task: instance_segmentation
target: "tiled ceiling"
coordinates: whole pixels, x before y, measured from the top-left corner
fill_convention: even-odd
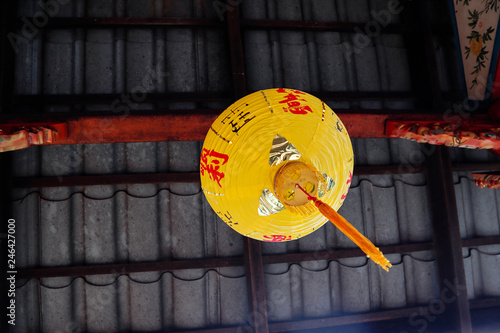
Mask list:
[[[163,332],[176,331],[239,332],[291,331],[418,332],[453,327],[462,314],[438,303],[443,294],[441,250],[447,245],[434,244],[432,193],[434,185],[423,172],[430,155],[419,143],[393,139],[354,139],[355,173],[349,194],[339,212],[384,251],[394,267],[387,274],[356,250],[356,246],[330,223],[300,240],[281,243],[251,243],[222,222],[206,201],[198,182],[122,182],[85,185],[95,175],[118,175],[181,174],[198,172],[202,141],[89,144],[34,147],[2,155],[3,180],[24,179],[26,185],[16,187],[4,197],[2,221],[16,219],[16,264],[21,273],[16,290],[16,326],[8,327],[14,332]],[[422,79],[439,80],[443,108],[460,95],[459,71],[450,29],[446,2],[427,2],[428,16],[413,3],[402,3],[403,13],[389,14],[390,25],[360,45],[358,30],[377,23],[375,14],[388,11],[388,2],[376,0],[259,0],[229,1],[229,8],[221,7],[222,1],[59,0],[59,6],[32,38],[19,44],[10,68],[8,51],[3,52],[2,113],[29,118],[32,114],[63,112],[85,116],[95,112],[113,111],[116,99],[133,111],[223,109],[243,93],[276,87],[289,87],[317,94],[334,109],[355,109],[369,114],[375,110],[399,110],[436,109],[436,96]],[[445,150],[450,159],[458,218],[463,254],[457,258],[464,265],[467,297],[462,297],[472,310],[472,325],[479,332],[494,332],[499,326],[497,318],[484,319],[486,311],[497,311],[500,306],[500,197],[495,190],[477,188],[466,166],[475,162],[488,169],[500,159],[485,151]],[[236,14],[239,20],[244,76],[236,71],[234,32],[227,16]],[[36,18],[41,9],[35,0],[18,1],[13,17]],[[441,32],[425,45],[413,45],[423,24]],[[426,68],[425,49],[431,47],[438,72],[423,75],[415,72]],[[248,267],[263,271],[263,286],[247,287],[259,279]],[[82,180],[70,186],[58,186],[57,182],[71,176]],[[34,186],[39,177],[54,177],[51,186]],[[12,20],[4,16],[6,33]],[[102,18],[101,25],[84,18]],[[251,251],[259,251],[255,265]],[[136,96],[144,88],[145,100]],[[11,78],[13,92],[5,85]],[[152,23],[138,18],[159,19]],[[23,22],[15,32],[22,34]],[[127,105],[122,96],[132,97]]]

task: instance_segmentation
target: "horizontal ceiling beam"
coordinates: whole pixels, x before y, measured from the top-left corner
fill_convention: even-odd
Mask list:
[[[409,308],[405,308],[381,311],[339,316],[322,318],[318,318],[305,320],[274,323],[269,323],[269,332],[284,332],[315,329],[322,328],[348,325],[362,323],[389,320],[393,320],[401,318],[408,318],[413,314],[418,312],[420,308],[418,307],[413,307]]]
[[[467,238],[461,240],[462,246],[463,247],[475,247],[487,245],[500,244],[500,236],[490,236],[488,237]]]
[[[141,174],[124,174],[102,175],[65,176],[55,177],[34,177],[14,178],[12,182],[12,187],[23,188],[35,188],[58,187],[85,186],[112,185],[152,184],[173,183],[200,183],[200,175],[198,171],[194,173],[163,173]]]
[[[223,28],[221,20],[214,18],[191,18],[169,17],[88,17],[51,17],[42,28],[60,29],[85,28],[105,28],[128,27],[138,28],[145,27],[162,27],[185,28],[208,27]],[[25,25],[27,20],[36,27],[38,22],[32,18],[25,18],[18,22],[19,27]]]
[[[179,28],[194,28],[201,27],[224,28],[224,22],[217,18],[190,18],[168,17],[81,17],[81,18],[51,17],[41,28],[46,29],[99,28],[129,27],[138,28],[164,27]],[[307,20],[309,21],[291,20],[257,19],[242,19],[240,24],[241,28],[248,29],[276,29],[299,30],[312,30],[356,33],[360,31],[365,32],[369,23],[363,22],[335,22]],[[378,25],[380,33],[402,34],[406,31],[405,26],[398,24],[388,24],[386,25]],[[38,26],[38,21],[33,18],[22,18],[17,23],[19,28],[27,24]]]
[[[152,71],[145,73],[146,78],[142,85],[137,87],[130,92],[121,94],[87,94],[83,95],[65,94],[14,95],[12,101],[13,105],[30,105],[34,106],[45,105],[68,105],[81,104],[85,105],[98,104],[110,104],[110,109],[114,107],[117,108],[123,105],[136,105],[139,103],[151,103],[155,102],[162,103],[197,102],[219,102],[224,101],[230,103],[234,101],[232,94],[221,92],[170,92],[164,93],[144,92],[144,87],[148,86],[150,82],[161,81],[166,75],[166,73]],[[307,92],[325,101],[398,101],[413,100],[417,98],[414,92],[408,91],[404,91],[400,92],[396,91],[391,92],[377,91],[352,91],[318,92],[312,91]],[[242,70],[233,69],[234,73],[242,73]],[[123,103],[118,106],[117,102]],[[243,75],[240,79],[244,79]]]
[[[150,262],[123,263],[96,265],[41,268],[18,270],[17,278],[22,279],[43,278],[60,277],[68,277],[98,275],[121,274],[126,274],[144,272],[159,272],[192,269],[210,269],[222,267],[244,266],[244,261],[242,257],[234,257],[232,258],[209,258],[186,260],[178,260]]]
[[[483,162],[479,163],[456,163],[452,164],[452,170],[455,171],[496,171],[500,170],[500,162],[490,162],[486,163]]]
[[[500,297],[484,297],[486,298],[482,298],[469,300],[469,305],[471,310],[483,309],[487,308],[500,307]]]
[[[19,269],[17,277],[26,279],[37,278],[80,276],[111,274],[124,274],[141,272],[164,271],[169,271],[185,269],[208,269],[212,268],[242,266],[244,265],[244,257],[233,257],[231,258],[211,258],[184,260],[178,260],[154,262],[130,263],[59,267]],[[324,260],[335,260],[347,258],[362,257],[366,255],[358,248],[351,249],[335,249],[322,251],[282,254],[263,255],[263,264],[290,263],[297,263],[309,261]],[[380,250],[385,254],[408,253],[433,250],[433,242],[418,243],[380,246]],[[500,244],[500,236],[486,237],[463,239],[461,244],[465,247]]]
[[[274,29],[299,30],[312,30],[329,31],[354,33],[365,32],[367,28],[366,27],[371,23],[339,22],[311,21],[312,20],[286,20],[264,19],[242,19],[241,24],[242,28],[251,29]],[[388,24],[383,26],[378,25],[380,33],[403,34],[406,30],[404,26],[399,24]],[[371,26],[367,29],[373,29]]]
[[[332,327],[361,324],[376,323],[378,322],[390,324],[394,323],[398,320],[404,319],[404,323],[399,323],[407,326],[395,326],[391,329],[387,329],[387,331],[397,331],[406,330],[411,331],[412,327],[415,331],[415,326],[410,323],[410,317],[427,313],[421,311],[428,311],[430,304],[423,304],[420,306],[371,312],[342,315],[331,317],[325,317],[292,321],[269,323],[269,332],[282,332],[297,331],[303,329],[309,330],[314,328],[318,329]],[[251,331],[251,326],[243,324],[239,326],[208,328],[191,330],[169,331],[173,333],[238,333]],[[481,318],[487,315],[489,319],[487,323],[491,327],[498,327],[498,320],[495,316],[495,312],[489,311],[490,309],[480,308],[474,312],[477,312],[478,317],[482,314]],[[482,303],[491,299],[476,299],[470,300],[471,310],[475,303]],[[374,331],[386,331],[383,326]],[[496,302],[500,302],[500,298],[493,298]],[[345,328],[349,332],[354,332],[355,330]],[[364,330],[370,329],[365,325]]]
[[[155,173],[133,174],[93,175],[65,176],[57,177],[20,177],[12,179],[12,186],[16,188],[38,188],[84,186],[115,185],[150,184],[177,183],[200,183],[200,176],[198,172],[192,172],[190,173]],[[371,166],[355,165],[354,170],[354,176],[378,175],[401,174],[412,174],[425,172],[425,165],[412,165],[401,164],[397,165],[377,165]],[[500,163],[491,162],[493,163],[470,163],[452,164],[452,171],[500,170]]]
[[[130,142],[188,141],[203,141],[211,125],[218,116],[222,110],[208,110],[169,110],[147,111],[127,111],[122,114],[103,112],[88,114],[84,116],[76,114],[69,115],[64,113],[48,113],[29,115],[0,115],[0,129],[3,124],[17,124],[27,126],[31,123],[44,121],[49,122],[66,122],[68,126],[68,137],[49,144],[84,144]],[[442,115],[434,114],[418,114],[416,110],[375,110],[371,113],[366,113],[367,110],[337,110],[336,112],[344,124],[351,138],[385,138],[385,124],[387,120],[403,119],[408,120],[442,120]]]
[[[399,333],[399,331],[412,328],[415,329],[415,322],[413,324],[411,318],[415,319],[417,315],[422,316],[423,311],[428,311],[429,307],[432,306],[432,300],[429,306],[429,304],[414,307],[395,309],[364,313],[318,318],[293,321],[273,323],[269,323],[269,332],[284,332],[325,328],[331,327],[351,325],[366,323],[372,323],[385,321],[389,325],[396,320],[401,319],[408,319],[406,326],[396,328]],[[499,296],[494,298],[488,298],[484,299],[470,300],[470,305],[488,303],[497,304],[500,300]],[[489,320],[490,327],[498,327],[499,319],[495,317]],[[488,313],[489,308],[477,308],[476,312],[480,313],[484,312]],[[441,328],[436,331],[442,332]],[[397,331],[393,328],[391,331]],[[435,319],[434,316],[429,318]]]
[[[30,95],[14,95],[12,99],[13,105],[24,106],[57,105],[84,105],[105,104],[110,106],[106,109],[112,111],[116,110],[119,111],[124,109],[131,110],[138,108],[139,104],[154,103],[171,103],[194,102],[226,102],[230,103],[232,100],[232,95],[228,93],[218,92],[175,92],[161,93],[145,92],[145,87],[157,81],[160,82],[166,77],[167,73],[155,72],[152,68],[149,73],[146,71],[144,81],[129,92],[120,94],[86,94],[82,95],[68,94],[52,94]]]
[[[65,187],[74,186],[118,185],[145,184],[180,183],[200,183],[200,175],[197,171],[192,173],[155,173],[133,174],[94,175],[67,176],[53,177],[32,177],[14,178],[12,182],[12,187],[23,188]],[[416,173],[424,171],[422,166],[414,166],[403,164],[399,165],[356,166],[355,167],[353,176],[391,174]]]

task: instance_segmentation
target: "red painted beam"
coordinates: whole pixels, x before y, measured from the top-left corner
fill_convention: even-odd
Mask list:
[[[170,111],[170,110],[156,112],[142,112],[134,111],[124,115],[109,113],[96,113],[86,116],[59,114],[25,115],[21,117],[13,117],[5,116],[0,119],[0,129],[3,124],[20,123],[30,124],[30,122],[51,121],[62,121],[68,123],[68,137],[60,140],[55,144],[77,144],[100,143],[135,142],[180,141],[198,141],[203,140],[210,126],[222,110],[197,110],[197,114],[187,110]]]
[[[52,113],[17,116],[4,115],[0,117],[0,127],[4,124],[21,123],[28,125],[33,122],[48,121],[66,122],[68,126],[68,137],[60,140],[56,144],[80,144],[130,142],[186,141],[200,141],[204,139],[212,123],[223,110],[165,110],[163,111],[138,111],[130,112],[126,115],[121,115],[114,113],[95,113],[83,116],[74,114]],[[442,120],[442,115],[436,114],[418,114],[416,110],[399,110],[399,112],[392,110],[378,110],[372,113],[366,113],[366,110],[337,110],[336,112],[344,123],[351,138],[380,138],[385,137],[385,122],[390,119],[421,120]]]

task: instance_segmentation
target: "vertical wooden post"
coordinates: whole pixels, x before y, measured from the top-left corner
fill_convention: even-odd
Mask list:
[[[227,24],[229,43],[231,62],[231,66],[233,78],[234,96],[236,100],[242,97],[247,93],[243,51],[240,20],[239,15],[239,6],[232,5],[233,1],[227,1]]]
[[[472,332],[471,321],[462,253],[462,246],[451,165],[451,162],[447,148],[442,146],[436,146],[434,152],[427,160],[426,174],[427,178],[434,238],[434,246],[436,255],[439,277],[440,295],[444,310],[442,314],[437,319],[455,332]]]
[[[267,303],[265,289],[265,284],[263,266],[263,261],[261,249],[261,243],[258,241],[247,237],[244,239],[245,257],[244,255],[249,305],[249,318],[250,324],[253,328],[255,333],[269,333],[267,309]]]
[[[245,237],[244,240],[244,257],[246,274],[249,309],[249,318],[250,324],[255,333],[269,333],[265,284],[261,244],[259,241]],[[227,25],[233,78],[234,98],[238,99],[246,95],[247,92],[241,31],[241,27],[239,15],[239,9],[238,5],[233,5],[233,1],[228,0],[226,3],[227,9]]]

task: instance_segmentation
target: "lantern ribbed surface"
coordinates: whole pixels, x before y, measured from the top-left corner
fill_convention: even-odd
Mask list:
[[[305,216],[286,209],[264,217],[258,214],[259,200],[264,189],[274,192],[275,177],[280,169],[288,163],[301,162],[323,174],[328,175],[334,182],[334,186],[322,196],[321,200],[336,210],[340,208],[349,189],[353,168],[353,151],[349,136],[339,118],[324,102],[309,94],[293,89],[276,88],[255,92],[235,102],[217,118],[208,132],[202,150],[200,171],[202,188],[209,203],[222,220],[242,235],[263,241],[287,241],[305,236],[322,226],[328,220],[317,210]],[[297,149],[301,157],[297,160],[283,162],[277,165],[271,166],[269,160],[273,141],[277,134],[282,136]]]

